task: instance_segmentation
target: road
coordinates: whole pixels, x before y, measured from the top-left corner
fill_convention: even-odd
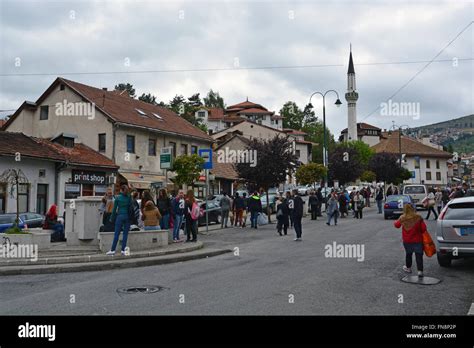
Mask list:
[[[275,225],[267,225],[257,230],[233,228],[215,231],[199,238],[209,246],[238,248],[238,255],[230,253],[208,259],[158,266],[98,272],[13,276],[0,278],[0,315],[44,315],[49,314],[114,315],[188,315],[380,315],[467,315],[474,298],[474,260],[456,260],[450,269],[439,268],[435,257],[425,259],[425,275],[443,279],[440,284],[432,286],[413,285],[401,282],[404,254],[401,242],[401,231],[393,228],[393,221],[387,221],[372,208],[366,208],[363,221],[350,218],[340,219],[338,226],[327,226],[324,221],[303,220],[303,242],[294,242],[293,229],[287,237],[276,235]],[[325,256],[325,245],[340,244],[357,244],[364,247],[364,260],[359,262],[356,258],[330,258]],[[162,291],[148,294],[119,294],[118,287],[153,285],[165,287]],[[429,232],[434,233],[435,221],[428,221]]]

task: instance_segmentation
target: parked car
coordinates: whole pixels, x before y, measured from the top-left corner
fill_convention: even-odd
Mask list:
[[[406,185],[403,187],[402,194],[405,195],[409,195],[412,199],[413,203],[415,203],[417,207],[423,208],[422,200],[428,195],[427,189],[425,185],[415,184],[412,185]]]
[[[28,213],[21,213],[20,216],[21,220],[28,225],[29,228],[41,228],[43,225],[44,220],[45,216],[41,214],[26,212]]]
[[[311,185],[299,185],[301,186],[297,186],[297,188],[299,195],[305,196],[309,194],[309,193],[313,188],[313,186]]]
[[[403,206],[407,204],[412,205],[416,211],[416,206],[409,195],[392,195],[388,196],[384,205],[384,218],[387,219],[393,217],[398,217],[403,214]]]
[[[474,197],[463,197],[454,199],[448,202],[441,212],[437,222],[436,232],[437,258],[439,265],[443,267],[450,267],[452,259],[467,257],[474,257]]]
[[[206,225],[206,210],[207,210],[208,214],[208,219],[209,223],[215,222],[216,224],[220,224],[221,222],[221,208],[219,204],[214,201],[208,201],[207,208],[209,209],[206,209],[206,204],[205,202],[200,203],[200,208],[202,208],[204,212],[203,216],[199,217],[198,222],[199,225]]]
[[[16,218],[16,214],[1,214],[0,217],[0,233],[3,233],[8,229],[14,226]],[[20,217],[18,226],[20,229],[24,229],[28,228],[28,227]]]

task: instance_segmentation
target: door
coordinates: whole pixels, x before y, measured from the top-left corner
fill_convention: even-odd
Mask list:
[[[0,184],[0,214],[2,214],[6,213],[6,207],[7,189],[6,184]]]
[[[47,210],[48,202],[48,184],[38,184],[37,187],[37,193],[36,208],[36,212],[39,214],[45,215]]]

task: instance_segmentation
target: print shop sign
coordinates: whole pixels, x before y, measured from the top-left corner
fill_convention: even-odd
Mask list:
[[[75,184],[91,184],[104,185],[106,182],[106,177],[105,172],[80,171],[74,170],[72,172],[72,182]]]

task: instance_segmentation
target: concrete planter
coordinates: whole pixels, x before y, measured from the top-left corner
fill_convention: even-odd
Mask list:
[[[127,245],[130,249],[130,252],[137,251],[153,249],[164,246],[168,245],[169,231],[167,230],[153,230],[151,231],[133,231],[129,232],[128,237]],[[99,232],[99,246],[100,250],[104,252],[109,251],[112,245],[113,240],[114,236],[114,232]],[[123,234],[122,232],[119,238],[119,242],[117,246],[117,251],[121,249]]]
[[[39,232],[35,231],[31,231],[25,230],[25,232],[30,232],[27,234],[7,234],[1,233],[1,242],[6,244],[7,240],[10,244],[25,245],[37,245],[39,251],[46,250],[50,249],[51,245],[51,234],[48,230]]]

